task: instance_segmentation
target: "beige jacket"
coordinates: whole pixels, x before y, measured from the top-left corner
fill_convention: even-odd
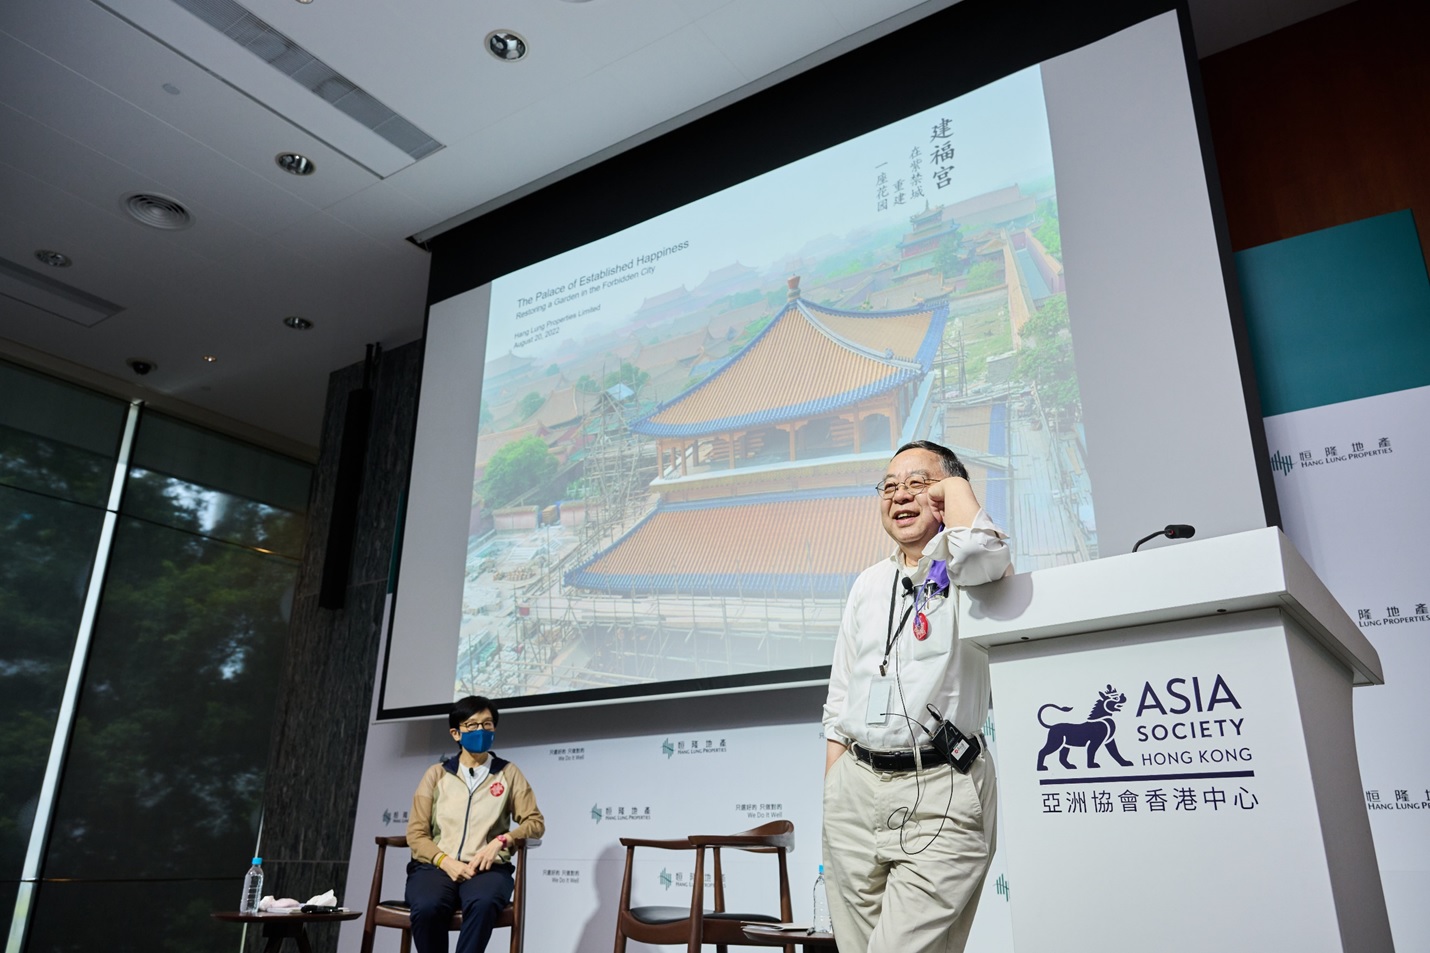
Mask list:
[[[456,773],[461,769],[459,755],[431,766],[424,774],[415,792],[407,830],[408,845],[415,861],[429,863],[441,852],[467,863],[482,846],[500,834],[519,840],[542,836],[546,827],[527,778],[511,763],[492,753],[489,776],[473,791],[469,791],[466,781]],[[504,849],[498,856],[499,862],[510,862],[510,852]]]

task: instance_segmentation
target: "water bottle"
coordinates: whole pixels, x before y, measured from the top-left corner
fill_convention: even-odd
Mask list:
[[[243,892],[239,910],[240,914],[257,914],[262,893],[264,874],[261,866],[262,862],[262,857],[253,857],[252,864],[244,878]]]
[[[819,873],[814,885],[813,898],[813,911],[812,930],[817,933],[832,933],[832,924],[829,909],[822,863],[819,867]]]

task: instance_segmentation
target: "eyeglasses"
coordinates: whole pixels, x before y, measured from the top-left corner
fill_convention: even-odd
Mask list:
[[[495,722],[489,719],[480,722],[474,721],[469,721],[462,724],[458,729],[462,732],[472,732],[480,730],[493,730],[495,727]]]
[[[917,495],[925,491],[937,481],[920,477],[911,477],[902,481],[887,479],[874,486],[875,493],[886,499],[890,499],[894,497],[899,486],[905,487],[911,495]]]

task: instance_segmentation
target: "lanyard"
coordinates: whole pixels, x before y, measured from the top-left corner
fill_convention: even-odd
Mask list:
[[[879,667],[880,675],[885,677],[888,661],[898,637],[914,608],[911,604],[904,612],[899,621],[897,626],[894,625],[894,615],[898,594],[899,584],[904,575],[896,566],[890,597],[888,628],[883,659]]]

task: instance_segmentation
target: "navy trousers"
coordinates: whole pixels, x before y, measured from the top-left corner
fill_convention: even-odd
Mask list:
[[[464,917],[458,937],[456,953],[484,953],[498,916],[512,897],[514,882],[514,867],[510,864],[494,866],[458,884],[437,866],[415,862],[409,862],[405,894],[411,917],[411,934],[416,953],[448,953],[449,924],[453,912],[460,908]]]

